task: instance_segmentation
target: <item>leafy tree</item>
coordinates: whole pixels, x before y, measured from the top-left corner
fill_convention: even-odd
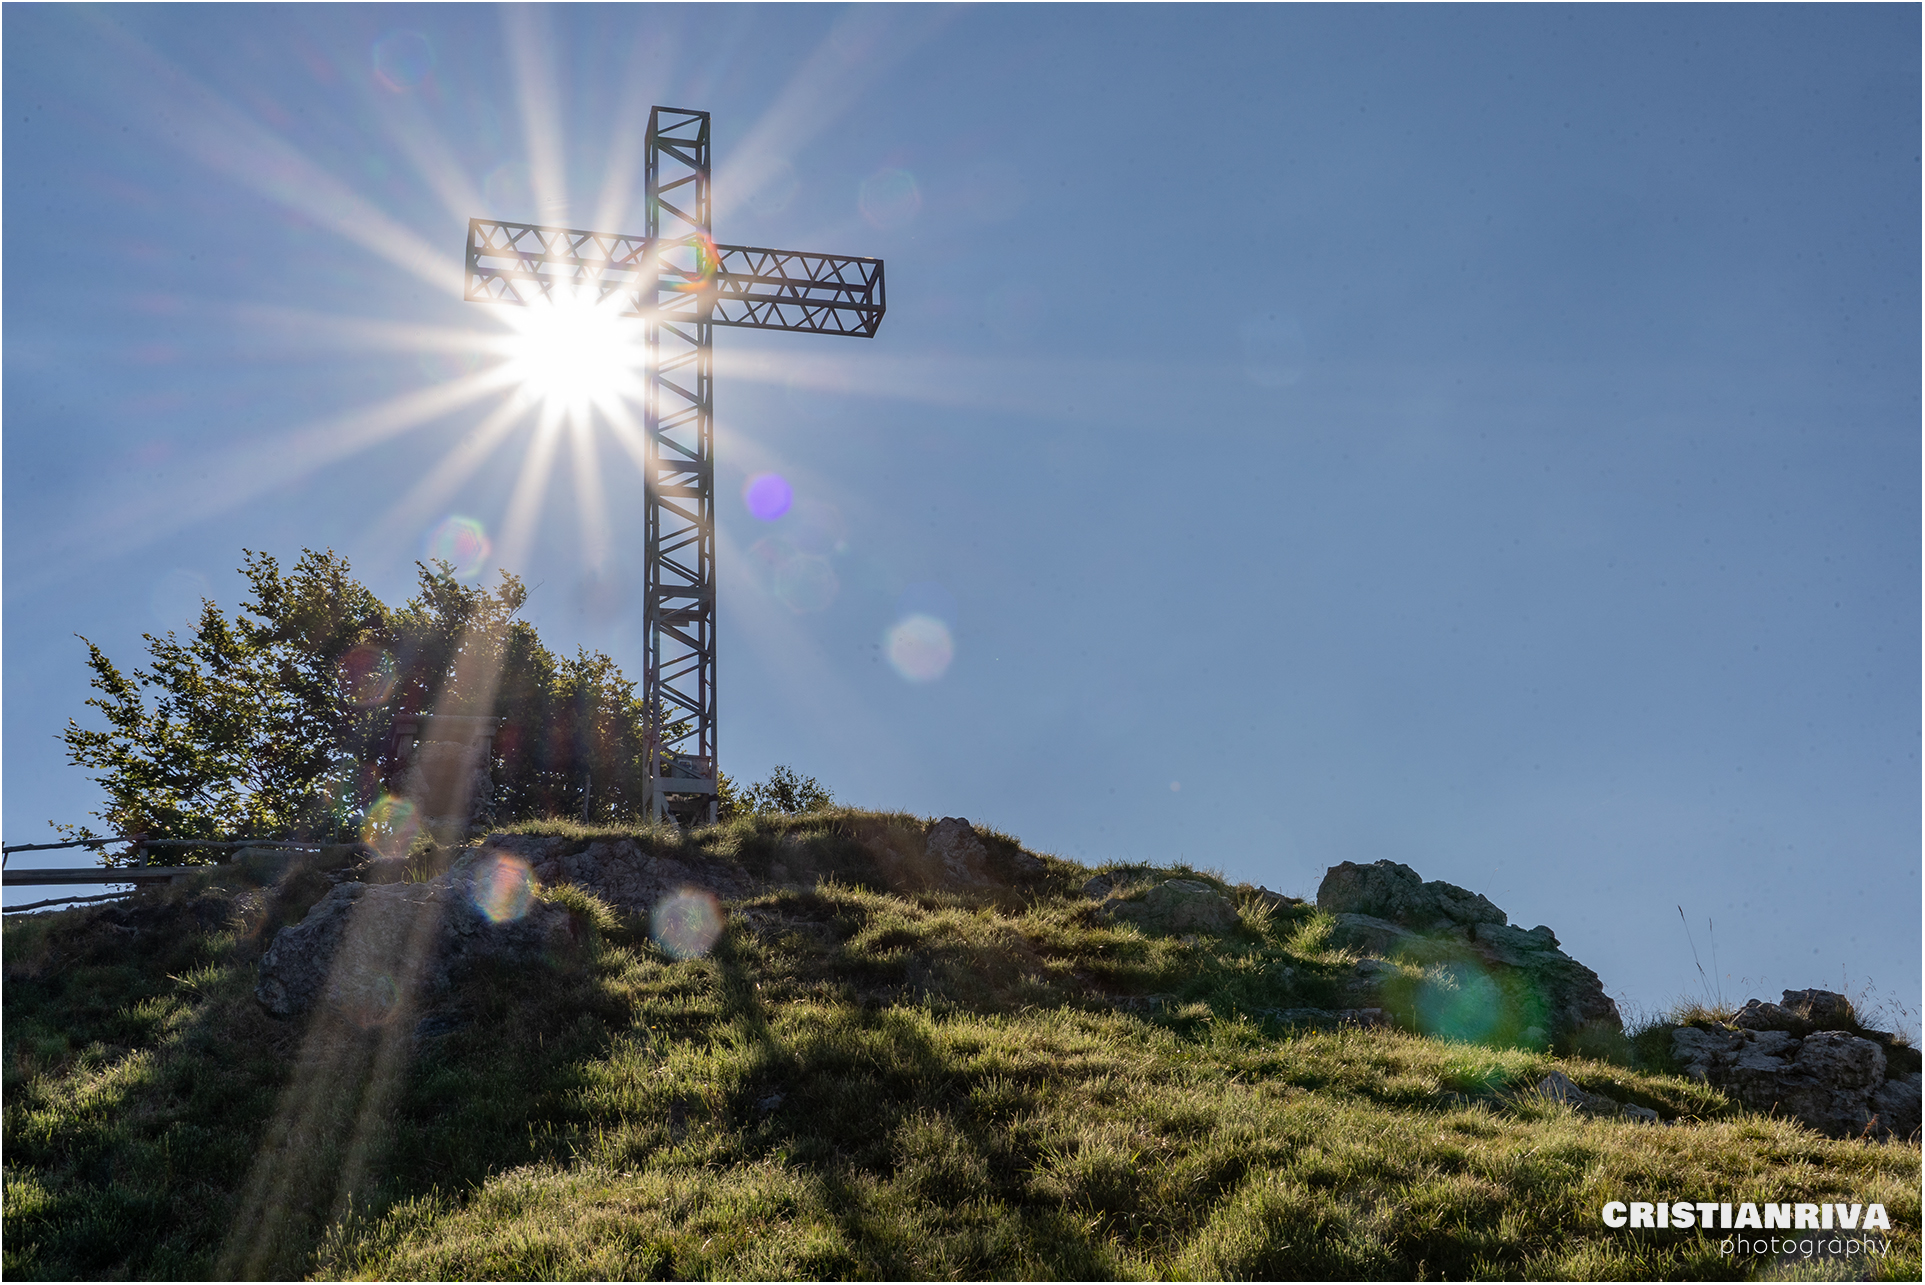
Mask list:
[[[778,765],[767,781],[752,785],[741,797],[740,809],[745,812],[798,814],[825,810],[834,806],[833,794],[813,777],[802,777],[787,765]]]
[[[558,660],[518,614],[527,596],[521,581],[505,572],[494,589],[463,585],[448,564],[420,565],[418,592],[401,608],[389,608],[357,581],[337,554],[308,550],[286,573],[270,555],[243,551],[248,594],[231,620],[209,601],[187,637],[146,635],[147,667],[125,672],[87,639],[95,707],[107,719],[104,730],[69,722],[64,738],[71,762],[94,771],[108,798],[97,815],[114,833],[168,838],[269,837],[336,839],[357,836],[381,795],[402,789],[394,723],[402,714],[481,715],[498,719],[486,820],[561,814],[610,821],[639,815],[646,777],[648,710],[613,660],[596,652]],[[78,837],[93,837],[84,827],[62,827]]]

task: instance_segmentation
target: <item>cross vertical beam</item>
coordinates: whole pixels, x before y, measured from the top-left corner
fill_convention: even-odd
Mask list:
[[[706,795],[706,820],[717,820],[716,604],[712,347],[713,280],[717,266],[711,230],[710,116],[705,112],[656,107],[651,112],[646,144],[646,236],[656,260],[654,297],[645,328],[647,383],[645,421],[646,529],[644,706],[652,720],[646,805],[656,820],[666,817],[670,793]]]
[[[645,613],[644,708],[649,719],[646,810],[656,819],[715,820],[719,777],[716,741],[716,549],[711,338],[715,326],[874,338],[886,311],[883,262],[876,258],[714,243],[711,226],[710,116],[706,111],[653,107],[646,142],[646,228],[643,236],[473,218],[469,220],[464,297],[472,302],[543,307],[563,293],[643,319],[647,374],[645,402]]]

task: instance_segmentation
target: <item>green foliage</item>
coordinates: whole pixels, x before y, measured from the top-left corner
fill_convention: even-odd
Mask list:
[[[419,566],[418,593],[400,608],[389,608],[356,581],[337,554],[308,550],[288,572],[272,556],[246,551],[242,568],[249,594],[231,619],[210,600],[187,637],[146,635],[149,665],[126,672],[88,641],[94,706],[107,720],[103,730],[70,721],[64,737],[71,762],[92,770],[108,797],[98,816],[112,833],[174,838],[358,838],[370,807],[403,787],[393,731],[400,714],[492,716],[499,720],[485,821],[560,814],[605,822],[638,817],[646,778],[648,713],[633,684],[608,656],[580,650],[574,658],[556,658],[517,614],[527,598],[520,580],[504,572],[493,590],[462,584],[446,563]],[[685,733],[686,724],[668,724],[668,738]]]
[[[813,777],[802,777],[787,765],[777,765],[767,781],[754,784],[744,793],[730,814],[746,813],[763,814],[800,814],[824,811],[834,806],[833,794]]]

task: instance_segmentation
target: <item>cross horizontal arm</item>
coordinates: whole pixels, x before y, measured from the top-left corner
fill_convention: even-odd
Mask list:
[[[874,337],[886,310],[883,263],[880,259],[745,246],[715,245],[698,236],[652,242],[649,238],[471,218],[467,250],[466,299],[523,305],[539,298],[552,298],[557,284],[576,290],[594,288],[597,303],[615,296],[623,314],[704,322],[715,325]]]

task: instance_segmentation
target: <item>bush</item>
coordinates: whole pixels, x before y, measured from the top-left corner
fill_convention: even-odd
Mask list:
[[[332,552],[307,551],[285,574],[271,555],[243,551],[249,595],[230,619],[210,600],[187,637],[147,635],[148,667],[125,672],[88,641],[94,707],[106,716],[106,729],[85,728],[70,719],[64,738],[71,762],[94,771],[108,798],[97,816],[113,834],[209,839],[229,836],[334,839],[361,837],[401,785],[394,724],[404,714],[491,716],[498,720],[483,819],[491,823],[550,814],[609,821],[640,816],[646,777],[648,711],[613,659],[595,652],[557,658],[518,614],[527,594],[519,579],[505,572],[492,590],[461,584],[447,563],[419,564],[419,592],[400,608],[389,608],[352,577],[347,562]],[[663,721],[666,740],[686,734],[687,724]],[[60,827],[74,837],[96,837],[84,827]]]

